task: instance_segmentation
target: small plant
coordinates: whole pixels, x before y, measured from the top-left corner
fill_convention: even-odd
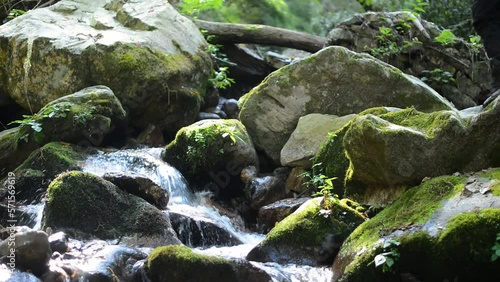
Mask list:
[[[411,7],[408,9],[402,9],[411,13],[414,17],[418,17],[421,14],[426,12],[425,9],[425,8],[430,4],[423,0],[413,0],[415,1],[411,1],[407,4]]]
[[[495,242],[491,248],[492,252],[491,258],[491,262],[495,262],[500,256],[500,233],[497,233],[496,237],[496,241]]]
[[[422,73],[424,76],[420,79],[424,82],[432,84],[440,84],[438,85],[447,84],[454,84],[455,80],[452,74],[439,68],[434,69],[433,71],[425,70]]]
[[[374,261],[371,262],[375,264],[375,267],[381,267],[383,273],[387,273],[394,272],[393,267],[395,263],[399,258],[400,256],[399,252],[397,248],[400,244],[400,242],[395,240],[389,239],[384,242],[383,248],[384,252],[379,254],[375,256]]]
[[[9,19],[13,19],[22,15],[26,13],[26,11],[21,9],[12,9],[9,13],[7,17]]]
[[[66,118],[67,114],[70,110],[70,109],[66,107],[61,107],[56,105],[49,107],[45,108],[44,110],[36,114],[32,115],[23,115],[23,120],[16,120],[9,123],[10,124],[19,124],[21,128],[21,132],[19,139],[23,140],[26,142],[28,142],[29,133],[26,128],[31,128],[33,131],[33,137],[37,142],[43,139],[44,135],[42,131],[42,125],[41,120],[48,118]]]
[[[224,89],[231,86],[235,81],[232,78],[228,77],[228,67],[219,67],[218,70],[212,69],[212,73],[211,77],[209,81],[214,88],[220,89]]]
[[[192,16],[197,16],[200,12],[210,10],[220,9],[223,6],[224,0],[182,0],[182,2],[178,5],[180,9],[181,13]]]
[[[455,42],[456,37],[451,30],[447,29],[446,29],[442,31],[441,32],[435,39],[434,37],[434,41],[444,46],[455,44],[456,40]]]
[[[317,190],[310,196],[317,197],[322,196],[322,205],[323,209],[319,212],[326,217],[330,214],[329,210],[334,206],[332,205],[340,199],[337,194],[333,193],[334,188],[333,185],[333,180],[338,179],[335,177],[328,177],[322,174],[314,174],[308,171],[301,174],[305,179],[309,179],[304,184],[309,188]],[[322,165],[319,163],[314,166]]]

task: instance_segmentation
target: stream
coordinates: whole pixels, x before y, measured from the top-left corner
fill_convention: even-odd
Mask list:
[[[242,243],[232,246],[225,246],[218,244],[213,245],[214,238],[201,234],[202,244],[197,246],[190,245],[193,231],[193,225],[183,226],[179,229],[183,232],[184,243],[198,253],[232,259],[244,259],[253,247],[265,238],[264,234],[254,233],[244,230],[241,223],[221,214],[218,209],[212,206],[208,198],[211,195],[207,192],[192,193],[189,189],[187,182],[178,170],[161,160],[161,154],[162,148],[146,148],[138,149],[123,150],[112,152],[98,152],[81,163],[82,170],[102,177],[105,173],[112,172],[137,173],[146,176],[162,188],[167,190],[170,197],[166,213],[178,213],[193,219],[199,230],[203,230],[198,222],[208,222],[217,226],[241,242]],[[251,263],[269,273],[273,280],[277,282],[298,282],[302,281],[319,282],[326,282],[331,281],[332,273],[330,267],[314,267],[294,264],[282,265],[275,263],[263,263],[250,261]],[[43,204],[24,206],[25,212],[32,214],[35,222],[34,229],[40,229],[43,208]],[[141,248],[142,251],[151,252],[149,248]],[[74,265],[82,269],[87,267],[80,265]]]

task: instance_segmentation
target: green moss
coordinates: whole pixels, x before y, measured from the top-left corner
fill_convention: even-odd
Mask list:
[[[261,30],[263,27],[259,25],[245,25],[244,29],[248,31],[252,31]]]
[[[491,190],[493,195],[500,197],[500,168],[495,168],[481,174],[480,177],[488,178],[494,180],[490,187]]]
[[[380,239],[381,236],[389,234],[402,227],[418,224],[422,224],[429,220],[435,211],[441,207],[443,199],[451,198],[462,190],[466,181],[465,177],[444,176],[434,178],[425,182],[421,185],[413,188],[405,192],[402,197],[380,212],[377,216],[363,224],[352,233],[349,240],[356,243],[349,248],[358,249],[362,246],[368,246],[373,244]]]
[[[321,246],[325,239],[325,235],[331,233],[334,229],[337,236],[345,238],[359,224],[364,221],[362,216],[344,202],[338,202],[334,203],[329,216],[325,216],[320,214],[322,207],[314,201],[310,201],[305,207],[301,207],[302,211],[293,214],[287,217],[276,225],[269,233],[263,243],[264,245],[268,244],[272,245],[278,243],[293,246],[309,246],[314,247]]]
[[[172,245],[157,248],[151,252],[146,263],[146,271],[149,277],[153,281],[190,281],[194,282],[219,281],[238,281],[236,271],[236,263],[226,259],[203,255],[195,253],[186,246],[180,246]]]

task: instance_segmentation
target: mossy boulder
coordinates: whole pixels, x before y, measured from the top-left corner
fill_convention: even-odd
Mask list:
[[[271,277],[261,270],[255,267],[248,262],[240,261],[234,261],[227,259],[199,254],[194,252],[186,246],[166,246],[157,248],[151,252],[147,259],[145,268],[148,276],[152,282],[183,281],[198,282],[214,281],[227,282],[243,281],[248,282],[254,282],[271,281]]]
[[[175,167],[186,176],[204,176],[216,181],[222,182],[217,184],[221,189],[228,188],[222,186],[230,186],[225,182],[233,178],[239,179],[242,168],[252,165],[258,165],[258,158],[254,147],[252,141],[245,128],[237,119],[230,119],[224,120],[205,120],[199,121],[178,131],[174,141],[167,145],[162,155],[163,160]]]
[[[76,171],[69,171],[58,176],[49,186],[47,193],[47,200],[43,216],[43,228],[50,227],[57,230],[61,229],[69,232],[73,231],[79,234],[92,235],[102,239],[110,239],[130,235],[136,235],[140,238],[158,238],[158,243],[169,244],[180,244],[171,226],[168,216],[142,199],[122,191],[112,183],[92,174]]]
[[[85,88],[75,93],[57,99],[47,104],[37,113],[30,118],[30,123],[21,125],[19,138],[28,141],[33,141],[40,145],[55,141],[75,143],[84,146],[102,146],[106,136],[112,132],[118,126],[125,121],[126,114],[120,102],[113,93],[107,86],[94,86]]]
[[[403,193],[408,188],[417,185],[426,177],[432,177],[460,172],[476,171],[500,165],[500,126],[497,117],[500,112],[500,103],[496,101],[482,111],[480,108],[469,111],[441,111],[430,113],[420,112],[412,108],[401,110],[382,108],[375,108],[364,112],[342,129],[336,132],[324,146],[316,159],[318,165],[317,170],[330,177],[337,177],[344,181],[334,183],[343,188],[345,196],[364,204],[385,206]]]
[[[0,97],[8,95],[18,104],[29,111],[37,111],[53,100],[92,85],[107,85],[113,90],[129,113],[133,125],[143,127],[149,123],[173,132],[180,127],[194,122],[208,81],[212,64],[210,57],[205,51],[206,43],[203,36],[193,22],[178,13],[167,1],[155,0],[145,3],[110,0],[82,1],[63,0],[49,7],[36,9],[1,26],[0,31],[0,75],[2,82]]]
[[[37,144],[29,144],[25,142],[19,142],[20,128],[16,127],[17,128],[7,129],[0,132],[0,179],[6,176],[8,172],[14,170],[18,165],[22,163],[31,152],[37,148]]]
[[[300,208],[277,224],[267,235],[265,239],[247,254],[247,259],[256,261],[267,262],[276,262],[282,264],[290,263],[310,265],[321,265],[331,263],[338,251],[342,243],[357,226],[364,222],[364,218],[356,211],[347,205],[347,200],[337,201],[328,200],[329,206],[327,209],[322,198],[313,198],[302,205]]]
[[[500,277],[499,269],[500,261],[491,261],[495,243],[500,226],[500,198],[496,192],[500,177],[500,168],[466,176],[443,176],[431,179],[416,187],[409,189],[397,200],[375,216],[358,227],[344,242],[333,264],[334,281],[405,281],[403,277],[410,277],[416,281],[497,281]],[[394,249],[397,256],[389,254],[390,258],[396,258],[395,263],[384,272],[382,266],[376,267],[374,261],[376,256],[385,252],[391,252],[390,248],[383,248],[386,242],[398,242]]]
[[[239,100],[241,110],[239,116],[255,143],[256,148],[264,151],[276,164],[280,164],[280,152],[296,126],[300,117],[312,113],[328,114],[340,116],[357,113],[369,108],[380,106],[387,106],[404,108],[413,106],[422,111],[428,112],[454,108],[451,104],[429,87],[416,78],[405,74],[399,70],[367,54],[359,54],[342,47],[330,46],[300,61],[282,68],[272,73],[258,86],[253,89]]]

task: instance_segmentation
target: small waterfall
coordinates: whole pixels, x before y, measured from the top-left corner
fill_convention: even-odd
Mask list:
[[[149,148],[146,149],[122,150],[109,153],[100,152],[89,157],[83,164],[83,171],[91,173],[96,175],[101,176],[109,172],[132,172],[143,175],[149,178],[158,185],[166,189],[170,196],[169,204],[187,204],[193,202],[193,195],[189,192],[186,181],[180,172],[168,164],[162,161],[160,157],[162,148]]]
[[[232,221],[226,216],[222,216],[219,211],[207,203],[208,191],[194,194],[190,192],[183,176],[174,168],[160,159],[162,148],[148,148],[146,149],[123,150],[108,153],[100,152],[88,158],[83,164],[83,171],[101,176],[108,172],[132,172],[146,176],[160,186],[167,190],[170,195],[170,200],[168,206],[168,211],[186,215],[194,219],[201,219],[216,225],[237,237],[243,243],[235,246],[205,246],[193,248],[194,252],[221,257],[244,259],[250,250],[265,238],[263,234],[250,233],[235,227]],[[276,263],[260,263],[251,261],[251,263],[269,273],[273,278],[273,282],[331,282],[332,273],[329,267],[314,267],[298,265],[280,265]],[[181,232],[190,232],[187,226],[181,226]]]

